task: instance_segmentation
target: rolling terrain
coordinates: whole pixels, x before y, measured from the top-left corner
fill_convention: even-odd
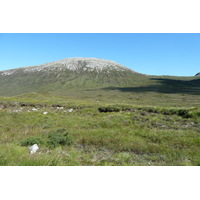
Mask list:
[[[71,58],[41,65],[10,70],[0,71],[0,165],[47,165],[131,165],[156,166],[167,165],[200,165],[200,80],[199,76],[189,77],[153,76],[141,74],[113,61],[91,58]],[[35,143],[39,145],[39,152],[30,156],[28,148]]]

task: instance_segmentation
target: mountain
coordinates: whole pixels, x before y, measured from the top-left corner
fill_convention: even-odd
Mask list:
[[[118,63],[113,61],[95,58],[69,58],[61,60],[40,65],[13,69],[4,71],[0,71],[0,96],[12,95],[16,95],[29,92],[48,93],[57,93],[63,94],[66,90],[75,89],[104,88],[102,87],[119,87],[132,86],[137,83],[146,79],[145,75],[138,73]]]
[[[196,76],[200,76],[200,72],[195,75]]]

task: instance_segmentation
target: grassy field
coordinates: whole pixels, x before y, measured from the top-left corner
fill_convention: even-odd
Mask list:
[[[52,96],[30,93],[12,97],[0,97],[0,165],[19,165],[28,166],[43,165],[47,166],[62,165],[132,165],[147,166],[151,165],[163,166],[178,165],[182,166],[187,165],[200,165],[200,95],[187,92],[186,88],[181,93],[177,92],[165,93],[165,87],[158,93],[153,87],[145,88],[138,92],[136,88],[123,88],[124,91],[120,91],[120,88],[111,88],[95,90],[91,90],[71,91],[70,96]],[[36,154],[30,155],[28,147],[35,143],[39,144],[40,149]]]

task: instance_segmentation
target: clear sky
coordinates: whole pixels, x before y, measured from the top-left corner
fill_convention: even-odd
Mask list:
[[[93,57],[111,60],[115,61],[132,69],[138,72],[151,75],[165,75],[188,76],[192,76],[199,72],[200,72],[200,34],[191,34],[175,33],[171,34],[137,33],[98,33],[87,34],[89,33],[62,33],[58,34],[52,33],[35,33],[31,34],[29,33],[19,34],[11,33],[9,34],[0,34],[0,71],[8,69],[37,65],[62,59],[73,57]]]

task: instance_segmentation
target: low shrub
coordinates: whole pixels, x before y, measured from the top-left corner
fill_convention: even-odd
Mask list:
[[[112,106],[108,106],[106,107],[100,107],[98,108],[99,112],[120,112],[120,108]]]
[[[28,146],[36,144],[41,145],[45,143],[45,141],[38,137],[32,137],[25,139],[21,142],[21,146]]]
[[[179,110],[178,113],[178,115],[183,117],[184,118],[188,118],[192,117],[191,113],[187,110],[181,109],[183,110]]]
[[[73,144],[73,137],[71,135],[70,136],[68,132],[66,132],[66,129],[59,129],[55,131],[50,133],[50,135],[48,137],[48,141],[47,143],[49,147],[54,148],[61,145],[62,146],[69,145]]]

